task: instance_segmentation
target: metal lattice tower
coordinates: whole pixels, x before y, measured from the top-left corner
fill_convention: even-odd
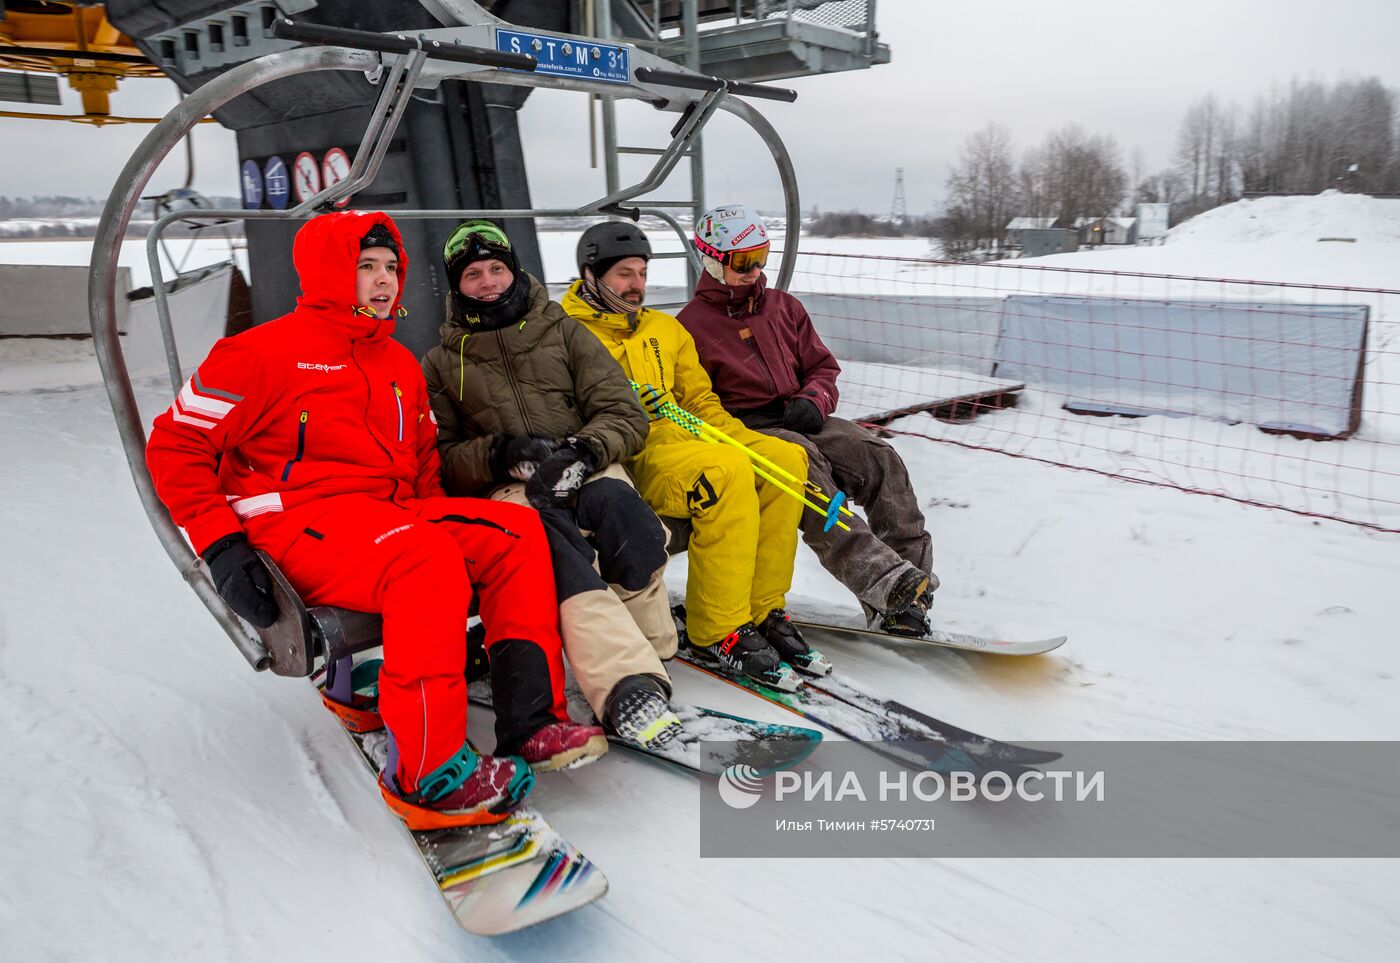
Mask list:
[[[891,214],[891,221],[902,226],[907,220],[907,209],[904,182],[904,169],[900,167],[895,170],[895,183]]]

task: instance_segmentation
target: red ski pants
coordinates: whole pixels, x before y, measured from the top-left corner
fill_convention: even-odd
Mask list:
[[[399,786],[407,792],[459,750],[465,741],[467,708],[465,631],[474,590],[485,629],[487,651],[502,640],[521,640],[539,647],[548,677],[530,681],[540,694],[535,703],[548,717],[542,721],[567,720],[555,587],[548,546],[537,512],[522,506],[471,498],[428,498],[401,505],[364,495],[342,495],[283,512],[260,515],[244,520],[251,542],[269,553],[308,605],[329,605],[382,614],[384,664],[379,677],[379,710],[400,751]]]

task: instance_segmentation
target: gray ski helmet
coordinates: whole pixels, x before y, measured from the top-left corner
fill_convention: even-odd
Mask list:
[[[628,257],[641,257],[649,260],[652,253],[649,242],[645,235],[635,224],[619,221],[606,221],[592,226],[583,233],[578,244],[576,255],[580,277],[585,266],[591,269],[596,277],[600,277],[619,260]]]

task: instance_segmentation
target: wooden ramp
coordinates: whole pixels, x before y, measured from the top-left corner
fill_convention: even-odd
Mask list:
[[[986,411],[1015,406],[1017,393],[1026,387],[1023,382],[945,368],[921,367],[882,363],[841,361],[842,372],[838,379],[840,398],[836,413],[840,417],[868,424],[885,424],[901,416],[927,411],[943,421],[967,421]]]

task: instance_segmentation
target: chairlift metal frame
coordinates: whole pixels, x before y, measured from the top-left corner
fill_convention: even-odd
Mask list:
[[[332,209],[373,182],[411,96],[418,88],[434,88],[446,79],[572,90],[641,100],[681,115],[651,171],[640,182],[574,208],[499,210],[395,210],[394,218],[587,216],[596,214],[637,219],[644,213],[660,218],[676,232],[695,267],[686,230],[664,209],[646,206],[644,195],[660,186],[718,109],[734,114],[756,131],[773,156],[782,184],[789,232],[776,286],[786,290],[794,270],[801,207],[791,158],[772,124],[739,96],[792,101],[796,92],[700,75],[628,45],[629,83],[623,84],[536,73],[535,58],[496,51],[495,31],[517,27],[483,13],[476,24],[423,31],[413,36],[385,34],[277,20],[273,31],[281,38],[315,44],[270,54],[235,67],[185,97],[150,131],[124,167],[100,219],[93,245],[88,298],[94,345],[123,447],[141,502],[161,544],[182,575],[254,670],[293,676],[309,675],[316,656],[332,660],[377,642],[379,616],[324,607],[302,615],[292,638],[255,630],[236,616],[215,590],[207,572],[157,496],[144,457],[146,436],[116,327],[116,278],[122,240],[147,184],[163,160],[200,121],[238,96],[279,79],[327,70],[357,71],[382,88],[347,178],[287,210],[174,210],[156,219],[145,242],[173,394],[184,382],[174,335],[159,252],[163,231],[176,221],[304,220]],[[524,31],[564,42],[594,46],[596,38]]]

